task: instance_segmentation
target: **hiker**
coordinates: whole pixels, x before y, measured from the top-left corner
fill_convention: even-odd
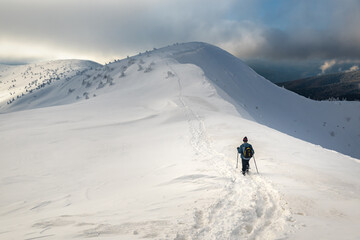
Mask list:
[[[243,138],[243,142],[244,142],[241,146],[237,148],[238,152],[239,153],[241,154],[242,164],[242,174],[244,175],[249,172],[249,161],[252,157],[254,153],[254,151],[252,145],[248,143],[248,140],[246,136]]]

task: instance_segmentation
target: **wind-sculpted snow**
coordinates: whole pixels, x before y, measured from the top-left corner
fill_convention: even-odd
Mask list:
[[[78,101],[91,98],[108,91],[108,87],[114,85],[127,75],[135,72],[142,73],[150,73],[155,66],[155,59],[164,58],[174,59],[182,63],[191,63],[201,68],[207,78],[217,89],[218,94],[235,106],[242,117],[253,120],[287,134],[318,145],[355,157],[360,158],[360,148],[355,147],[360,145],[360,102],[319,102],[310,100],[278,87],[257,74],[240,60],[219,48],[203,43],[177,44],[176,45],[146,53],[102,66],[89,62],[83,62],[81,67],[80,62],[71,63],[78,67],[74,69],[69,62],[51,62],[42,66],[37,66],[38,72],[34,71],[34,66],[27,66],[26,71],[16,75],[12,81],[17,81],[16,76],[20,75],[22,84],[8,83],[12,77],[10,72],[16,70],[7,70],[6,79],[1,81],[8,87],[8,91],[1,92],[3,95],[2,106],[0,98],[0,108],[5,112],[72,103]],[[13,86],[18,88],[13,91]]]
[[[51,98],[44,96],[49,90],[53,90],[55,84],[56,91],[60,91],[57,84],[59,82],[66,82],[72,80],[77,77],[85,75],[85,72],[89,71],[101,66],[95,62],[76,60],[56,60],[58,61],[53,61],[31,64],[15,66],[8,66],[4,65],[0,70],[0,110],[11,108],[10,111],[39,107],[32,102],[48,102],[47,104],[43,104],[43,106],[53,105],[57,95],[50,91],[51,93]]]
[[[103,66],[88,62],[59,62],[55,69],[69,69],[71,64],[73,70],[58,79],[39,87],[30,83],[32,89],[10,103],[2,101],[0,107],[0,194],[0,239],[171,239],[175,240],[216,239],[342,239],[344,231],[350,239],[357,239],[360,211],[358,207],[360,201],[359,160],[290,136],[288,126],[296,126],[295,130],[310,129],[303,134],[324,145],[331,142],[329,138],[338,140],[348,153],[357,154],[355,138],[351,144],[342,138],[347,134],[351,138],[358,134],[357,115],[353,112],[357,105],[342,103],[315,103],[276,87],[256,74],[239,60],[217,48],[203,43],[176,44],[176,45],[145,53]],[[253,158],[250,163],[250,174],[244,177],[236,167],[236,148],[246,134],[255,149],[255,155],[260,174],[256,172]],[[3,67],[6,88],[1,89],[8,95],[13,67]],[[40,67],[34,76],[50,76],[53,72]],[[14,71],[14,75],[22,75],[21,82],[28,86],[28,75]],[[300,114],[296,115],[292,109],[281,101],[297,106]],[[345,121],[341,122],[342,117],[336,115],[336,111],[344,111]],[[285,134],[273,129],[283,125]],[[317,130],[320,119],[323,130]],[[306,110],[313,114],[304,117]],[[17,91],[26,89],[16,85]]]
[[[241,115],[248,119],[252,119],[260,123],[290,135],[360,159],[360,148],[356,147],[360,145],[360,102],[334,102],[324,101],[320,102],[307,99],[277,86],[257,74],[240,60],[232,55],[217,47],[202,43],[193,43],[191,44],[173,46],[169,51],[175,59],[182,63],[186,63],[195,64],[203,70],[206,76],[218,89],[220,95],[234,104]]]
[[[190,143],[194,150],[195,154],[207,161],[211,162],[221,176],[231,180],[224,187],[218,198],[209,206],[205,206],[201,209],[196,209],[194,213],[194,219],[195,223],[179,230],[175,239],[220,239],[224,238],[229,239],[273,239],[283,232],[284,228],[291,222],[290,212],[285,209],[285,205],[278,192],[269,184],[259,177],[255,177],[251,179],[238,179],[239,175],[229,163],[225,155],[219,153],[212,147],[212,143],[207,133],[204,121],[201,118],[187,102],[186,98],[183,93],[182,81],[177,71],[170,67],[171,72],[175,73],[174,77],[178,80],[179,86],[179,101],[187,116],[191,138]],[[181,180],[188,178],[192,181],[206,177],[201,175],[195,175],[183,177]]]

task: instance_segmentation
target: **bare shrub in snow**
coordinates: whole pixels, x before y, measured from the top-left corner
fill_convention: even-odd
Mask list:
[[[106,84],[101,81],[100,81],[98,85],[97,89],[99,89],[103,88]]]
[[[131,58],[130,60],[129,58],[128,65],[129,66],[130,66],[134,64],[135,64],[135,59]]]
[[[148,73],[148,72],[152,71],[152,70],[151,66],[149,66],[145,69],[144,73]]]
[[[170,78],[175,76],[175,74],[173,72],[169,71],[167,73],[167,78]]]
[[[88,92],[84,92],[83,95],[84,97],[85,95],[85,99],[89,99],[89,93]]]
[[[152,71],[153,70],[152,66],[156,64],[152,62],[145,70],[144,72],[146,73]]]
[[[105,83],[107,83],[111,86],[115,84],[113,81],[113,78],[109,76],[107,79],[107,82]]]

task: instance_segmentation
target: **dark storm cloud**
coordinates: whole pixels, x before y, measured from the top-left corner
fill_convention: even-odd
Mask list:
[[[354,0],[347,1],[298,1],[293,7],[284,9],[280,14],[286,15],[282,17],[284,21],[288,21],[288,25],[282,29],[270,27],[266,28],[262,33],[265,40],[261,46],[257,49],[256,55],[262,56],[270,58],[283,59],[291,58],[296,59],[321,58],[322,59],[336,58],[349,59],[356,59],[360,58],[360,29],[359,25],[360,19],[360,1]]]
[[[343,58],[356,59],[360,57],[360,40],[355,36],[353,37],[349,36],[346,38],[340,36],[334,32],[320,31],[299,30],[295,32],[291,31],[288,32],[275,29],[269,29],[263,32],[263,36],[266,41],[252,54],[259,56],[276,59],[285,59],[289,58],[294,59],[307,59],[316,58],[320,59]]]
[[[38,0],[2,0],[0,4],[0,58],[21,58],[26,52],[19,49],[31,48],[26,57],[38,54],[38,58],[43,54],[56,53],[61,56],[63,52],[70,53],[74,56],[91,56],[96,60],[127,55],[177,42],[203,41],[218,45],[242,58],[259,57],[281,59],[291,58],[304,59],[316,57],[321,58],[357,58],[360,54],[360,33],[358,25],[360,21],[359,0],[338,1],[334,0],[303,1],[227,0],[222,1],[208,0],[139,0],[135,1],[125,0],[104,0],[100,1],[90,0],[54,0],[50,1]],[[15,51],[6,51],[6,46],[12,46]]]

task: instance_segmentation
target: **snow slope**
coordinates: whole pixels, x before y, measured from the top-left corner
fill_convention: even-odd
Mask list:
[[[189,44],[179,44],[154,51],[155,55],[161,58],[170,58],[182,63],[189,63],[200,67],[209,81],[214,85],[221,96],[233,104],[242,117],[270,127],[295,137],[342,153],[353,157],[360,158],[360,148],[355,147],[360,145],[360,102],[347,102],[313,101],[286,90],[278,87],[257,74],[240,60],[221,49],[214,46],[202,43],[193,43]],[[114,85],[116,81],[135,71],[145,73],[151,70],[156,61],[147,56],[151,53],[147,52],[141,56],[137,56],[113,63],[102,67],[92,62],[86,61],[55,61],[40,65],[37,69],[32,66],[27,66],[26,71],[16,76],[7,71],[9,76],[3,80],[3,90],[10,89],[8,92],[2,91],[6,101],[21,93],[23,97],[19,99],[9,106],[5,106],[4,99],[0,111],[4,108],[3,112],[10,111],[65,104],[71,103],[83,99],[87,99],[110,90],[100,90],[105,87]],[[24,95],[24,91],[30,91],[40,87],[40,81],[33,80],[33,75],[40,76],[48,75],[42,79],[44,87],[56,79],[65,79],[69,81],[57,81],[49,87],[41,89],[35,94]],[[16,84],[17,89],[12,89],[11,79],[22,78],[20,82]],[[31,74],[29,81],[29,70]],[[45,73],[41,73],[42,68]]]
[[[346,102],[313,101],[281,88],[277,87],[269,81],[258,75],[250,68],[241,61],[223,50],[214,46],[200,43],[194,45],[188,51],[181,51],[182,45],[178,45],[175,49],[173,55],[179,62],[195,64],[201,68],[209,80],[220,90],[220,94],[227,99],[226,95],[230,97],[240,113],[246,113],[250,115],[250,119],[300,139],[329,148],[354,157],[360,158],[360,137],[360,103]]]
[[[4,104],[10,105],[11,104],[14,110],[14,105],[18,105],[18,102],[25,103],[20,109],[23,109],[37,98],[44,100],[43,96],[38,96],[34,93],[42,89],[59,81],[64,82],[69,81],[70,79],[74,80],[74,77],[82,76],[86,76],[86,72],[102,66],[94,62],[82,60],[57,60],[55,61],[51,61],[32,64],[12,66],[0,65],[0,111],[8,106]],[[54,104],[54,96],[50,100],[51,104]],[[27,107],[35,108],[34,103]],[[31,95],[31,99],[29,99],[29,95]],[[24,96],[26,100],[22,99]]]
[[[217,48],[203,43],[187,43],[148,52],[104,66],[96,66],[70,78],[56,81],[9,104],[2,102],[0,118],[0,195],[0,239],[83,239],[88,238],[115,239],[359,239],[360,233],[357,229],[360,221],[360,201],[359,160],[293,137],[291,126],[310,130],[304,137],[314,136],[324,146],[336,138],[345,147],[340,134],[320,137],[344,116],[338,116],[338,110],[350,119],[344,130],[344,135],[359,131],[359,120],[354,112],[360,105],[340,103],[315,103],[278,88],[259,76],[237,59]],[[250,176],[243,177],[236,167],[236,148],[245,134],[256,150],[256,160],[261,174],[257,176],[253,162]],[[349,135],[355,142],[346,150],[348,155],[357,156],[356,137]],[[326,119],[324,131],[317,130],[318,121]],[[295,106],[309,114],[295,114]],[[323,107],[328,109],[325,116],[320,112]],[[297,124],[287,122],[295,117]],[[283,133],[273,129],[282,127]],[[281,102],[293,104],[291,108]]]

